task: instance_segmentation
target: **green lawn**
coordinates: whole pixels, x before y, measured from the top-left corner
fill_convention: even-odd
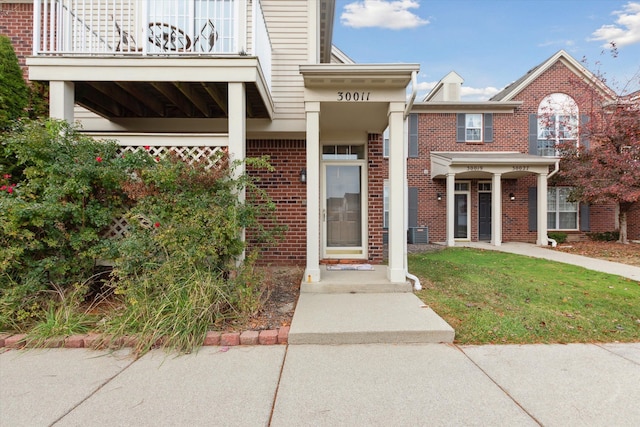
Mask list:
[[[579,267],[495,251],[486,251],[467,248],[449,248],[436,252],[409,255],[409,270],[420,278],[424,287],[417,295],[456,330],[456,342],[463,344],[503,343],[544,343],[640,341],[640,283],[620,277],[592,271]]]

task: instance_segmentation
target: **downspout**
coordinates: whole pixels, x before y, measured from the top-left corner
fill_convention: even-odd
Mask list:
[[[556,160],[554,168],[554,170],[547,175],[547,180],[555,175],[559,170],[559,160]],[[547,242],[552,244],[552,248],[558,247],[557,246],[557,242],[556,240],[551,238],[547,235]]]
[[[411,77],[412,88],[412,92],[404,112],[404,119],[406,119],[410,113],[417,94],[417,72],[413,70]],[[406,263],[407,259],[407,255],[405,252],[405,276],[414,282],[413,288],[416,292],[422,290],[422,286],[418,277],[408,272],[408,264]],[[406,250],[406,243],[405,248]]]

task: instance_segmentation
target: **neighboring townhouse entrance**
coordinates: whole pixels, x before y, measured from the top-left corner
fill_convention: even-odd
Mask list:
[[[469,188],[471,183],[465,182],[460,182],[455,184],[455,190],[454,203],[455,207],[454,212],[454,222],[455,226],[454,231],[454,238],[462,240],[469,240],[470,236],[470,225],[469,216],[470,206],[469,201],[470,195]]]
[[[492,217],[491,212],[491,183],[481,183],[478,186],[478,240],[484,240],[486,241],[491,240],[491,221]]]

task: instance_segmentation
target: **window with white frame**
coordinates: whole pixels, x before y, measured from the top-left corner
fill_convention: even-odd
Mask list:
[[[547,228],[551,230],[574,230],[578,229],[578,202],[572,202],[568,200],[572,189],[571,187],[549,187],[547,191]]]
[[[482,141],[482,114],[465,114],[465,141],[470,142],[478,142]]]
[[[493,124],[493,113],[456,113],[456,142],[461,143],[489,143],[493,142],[494,133]]]
[[[575,101],[570,96],[560,93],[554,93],[544,98],[540,104],[538,110],[538,139],[537,143],[538,155],[545,156],[559,156],[558,146],[567,143],[572,143],[577,145],[578,137],[578,107]]]

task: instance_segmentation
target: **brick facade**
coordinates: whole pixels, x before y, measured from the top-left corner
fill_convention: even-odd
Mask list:
[[[300,171],[306,167],[306,142],[302,140],[247,140],[247,157],[257,157],[268,155],[270,164],[274,167],[275,171],[257,170],[249,170],[250,175],[258,179],[257,185],[265,190],[276,206],[276,217],[279,224],[287,227],[282,240],[276,245],[260,245],[260,262],[265,264],[282,265],[304,265],[306,258],[306,184],[300,182]],[[249,233],[248,242],[253,242]]]
[[[33,3],[10,3],[0,2],[0,34],[8,36],[11,40],[15,52],[18,58],[25,80],[28,78],[28,71],[26,65],[26,57],[32,55],[33,35]]]

